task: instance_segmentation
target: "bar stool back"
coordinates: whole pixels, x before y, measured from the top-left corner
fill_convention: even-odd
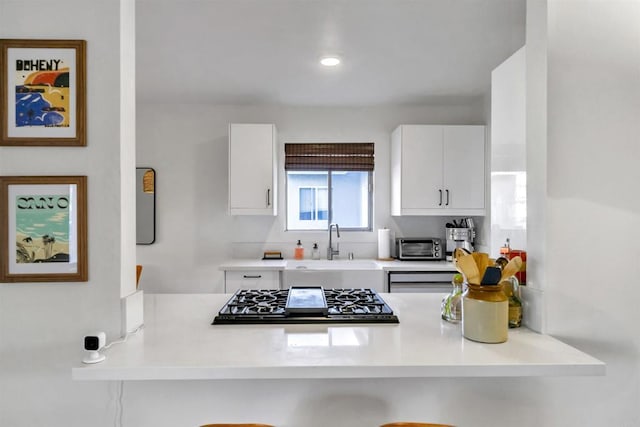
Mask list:
[[[213,424],[209,424],[203,425],[200,427],[273,427],[275,426],[265,424],[245,423],[215,423]]]
[[[379,427],[454,427],[456,426],[445,424],[422,423],[416,422],[395,422],[391,423],[385,424],[381,426]]]

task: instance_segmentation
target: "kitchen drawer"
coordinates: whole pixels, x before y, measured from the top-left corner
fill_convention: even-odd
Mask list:
[[[225,271],[225,293],[233,293],[240,289],[280,289],[280,284],[279,271],[265,271],[255,270],[253,271]]]

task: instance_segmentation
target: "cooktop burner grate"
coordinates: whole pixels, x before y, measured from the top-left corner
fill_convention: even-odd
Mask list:
[[[267,289],[238,290],[222,308],[214,319],[213,324],[251,324],[274,323],[335,323],[342,322],[365,323],[398,323],[398,318],[380,296],[372,289],[361,288],[337,289],[323,289],[326,301],[327,311],[326,315],[303,313],[297,313],[293,314],[287,311],[288,290],[273,290]]]
[[[384,312],[386,304],[372,289],[331,289],[325,291],[325,295],[330,313],[353,314],[380,314]]]
[[[287,298],[287,293],[283,293],[279,290],[242,290],[237,292],[231,300],[227,304],[224,308],[228,308],[229,314],[240,316],[245,315],[259,315],[268,314],[275,315],[284,314]]]

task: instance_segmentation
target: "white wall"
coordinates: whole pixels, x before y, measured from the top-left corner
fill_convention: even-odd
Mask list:
[[[82,345],[84,335],[97,330],[106,331],[110,339],[116,338],[120,331],[121,236],[120,165],[120,51],[119,46],[120,10],[118,1],[87,2],[82,0],[62,0],[57,2],[0,0],[0,38],[54,38],[87,40],[87,147],[0,147],[0,175],[88,175],[88,237],[89,281],[73,283],[42,283],[0,284],[0,425],[14,427],[40,425],[67,426],[107,425],[113,418],[115,403],[112,397],[115,390],[110,383],[80,383],[71,381],[71,367],[79,362],[83,356]],[[131,281],[136,279],[131,269]]]
[[[390,217],[389,149],[391,131],[401,123],[470,124],[484,124],[484,106],[482,96],[453,104],[416,107],[328,108],[139,104],[138,111],[137,161],[139,166],[151,166],[157,170],[157,242],[149,246],[138,246],[138,261],[144,268],[140,283],[141,288],[150,292],[222,292],[223,275],[217,268],[223,261],[233,258],[260,258],[265,249],[281,250],[286,258],[292,258],[296,240],[301,239],[309,258],[312,243],[318,240],[322,255],[327,248],[328,232],[285,232],[285,217],[238,216],[232,217],[227,214],[227,178],[228,122],[276,123],[281,153],[284,143],[306,141],[375,142],[374,201],[374,232],[341,232],[340,249],[342,256],[352,251],[357,257],[375,257],[377,253],[377,228],[389,227],[399,236],[434,236],[444,238],[444,227],[449,217]],[[286,212],[284,204],[284,176],[280,173],[279,212]],[[279,158],[282,171],[283,158]]]
[[[544,298],[543,290],[546,282],[547,236],[547,93],[547,57],[548,53],[547,40],[547,0],[527,0],[526,54],[526,125],[527,201],[527,286],[523,290],[525,305],[523,309],[523,323],[537,331],[544,331]]]
[[[135,74],[135,1],[119,0],[120,4],[120,118],[120,194],[122,203],[121,208],[121,247],[120,254],[121,270],[120,287],[121,296],[125,297],[135,292],[135,283],[133,274],[136,263],[136,222],[135,218],[136,196],[135,188],[136,178],[135,163],[136,139],[136,128],[135,113],[136,109]]]
[[[554,0],[548,3],[547,175],[546,196],[546,258],[541,268],[547,272],[543,285],[546,307],[546,328],[548,332],[607,362],[607,376],[596,386],[580,390],[580,403],[571,400],[571,405],[558,407],[556,419],[574,423],[582,421],[591,425],[640,426],[640,312],[635,303],[640,297],[637,279],[640,275],[636,244],[640,235],[640,171],[638,167],[640,126],[640,0],[603,1],[593,0],[576,1]],[[549,398],[564,399],[572,390],[564,384],[551,392]],[[591,410],[576,414],[577,405]]]
[[[526,48],[522,47],[515,53],[492,71],[491,84],[491,220],[490,254],[500,254],[500,247],[509,239],[511,248],[526,250],[526,205],[522,203],[523,195],[526,200]],[[519,182],[524,177],[523,181]]]

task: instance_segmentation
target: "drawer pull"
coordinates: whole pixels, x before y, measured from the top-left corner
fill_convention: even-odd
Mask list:
[[[248,279],[258,279],[262,277],[261,275],[243,275],[243,278]]]

